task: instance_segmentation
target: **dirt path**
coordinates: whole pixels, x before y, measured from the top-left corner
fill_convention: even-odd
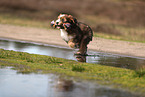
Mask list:
[[[60,32],[59,30],[47,29],[35,28],[29,27],[13,26],[15,25],[0,24],[0,38],[8,38],[20,40],[24,40],[28,41],[39,42],[43,43],[59,45],[64,46],[68,46],[62,39],[60,36]],[[103,52],[109,52],[114,53],[128,55],[133,56],[144,57],[145,59],[145,43],[140,43],[130,42],[114,40],[105,39],[99,38],[94,38],[92,42],[91,41],[89,45],[89,49],[90,49]]]

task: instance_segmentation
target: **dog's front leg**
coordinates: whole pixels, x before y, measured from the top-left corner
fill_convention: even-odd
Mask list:
[[[75,48],[75,42],[74,44],[73,39],[69,40],[68,43],[69,47],[74,48]]]

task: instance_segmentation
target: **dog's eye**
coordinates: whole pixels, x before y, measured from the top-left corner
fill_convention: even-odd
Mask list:
[[[64,19],[62,19],[62,22],[64,22]]]

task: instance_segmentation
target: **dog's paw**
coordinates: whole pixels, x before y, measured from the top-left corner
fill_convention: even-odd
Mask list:
[[[75,55],[76,58],[78,62],[86,62],[86,56],[79,55]]]
[[[75,43],[69,41],[68,43],[69,47],[74,48],[75,48]]]

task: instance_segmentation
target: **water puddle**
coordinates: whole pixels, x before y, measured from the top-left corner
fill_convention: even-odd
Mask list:
[[[75,81],[70,78],[68,79],[52,74],[26,74],[16,73],[18,72],[9,68],[11,67],[3,67],[5,68],[0,68],[0,97],[142,97],[122,90],[114,89],[110,87],[107,87],[96,84],[92,82],[83,81],[85,82],[78,81]]]
[[[145,66],[145,58],[141,58],[137,57],[128,56],[116,54],[107,53],[91,51],[90,49],[88,52],[89,56],[76,56],[75,57],[74,52],[77,52],[76,51],[67,47],[58,46],[45,44],[30,42],[20,41],[5,39],[0,39],[0,48],[6,49],[7,50],[11,50],[25,52],[36,54],[38,54],[50,56],[62,58],[74,60],[79,61],[83,61],[88,63],[92,63],[104,65],[118,67],[130,69],[137,70],[135,69],[141,68]]]

